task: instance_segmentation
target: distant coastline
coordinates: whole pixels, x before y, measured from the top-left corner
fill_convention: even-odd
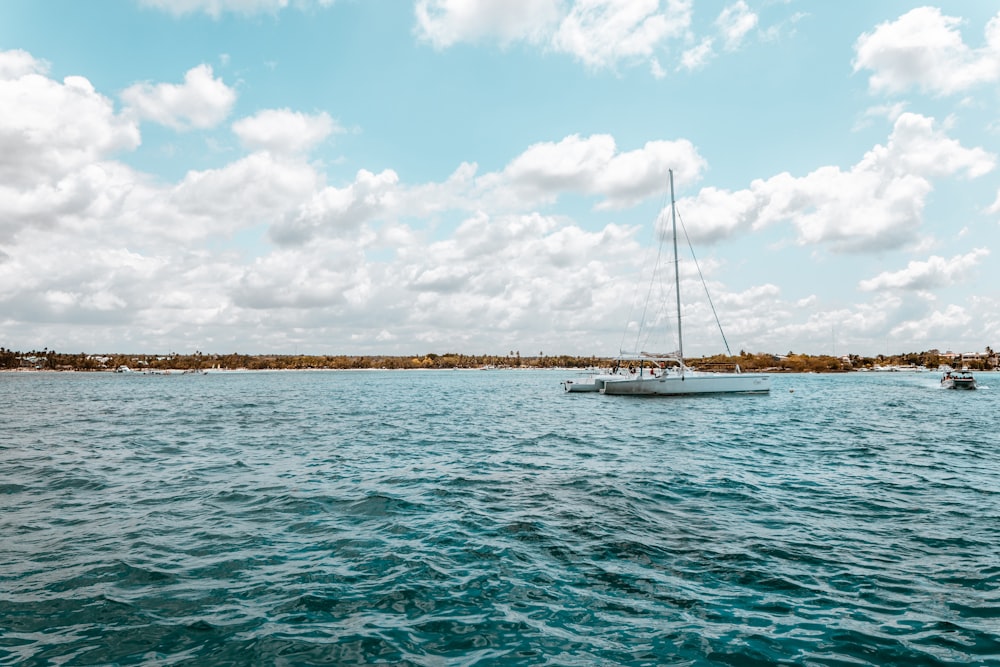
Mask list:
[[[559,355],[522,356],[514,351],[507,355],[446,353],[397,356],[389,355],[278,355],[212,354],[197,352],[193,354],[109,354],[63,353],[48,349],[20,352],[0,347],[0,371],[47,371],[172,373],[220,371],[289,370],[440,370],[463,369],[513,370],[524,369],[582,369],[608,367],[613,363],[614,357]],[[963,367],[973,370],[994,370],[1000,365],[997,354],[988,345],[984,352],[966,353],[941,352],[937,350],[870,357],[850,354],[840,356],[828,355],[753,353],[742,352],[733,356],[720,355],[687,358],[686,363],[700,370],[731,370],[737,366],[744,371],[784,373],[789,372],[839,373],[857,371],[912,372],[937,369],[942,366]]]

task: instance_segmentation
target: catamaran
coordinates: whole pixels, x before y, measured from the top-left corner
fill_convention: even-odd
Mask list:
[[[737,364],[735,372],[708,372],[693,369],[684,364],[679,270],[677,244],[677,220],[672,169],[669,176],[676,304],[676,313],[678,350],[674,353],[662,354],[643,352],[618,357],[615,367],[608,373],[603,373],[581,381],[565,381],[563,385],[566,391],[598,391],[603,394],[614,395],[650,395],[673,396],[700,394],[720,394],[737,393],[758,394],[770,392],[770,378],[767,374],[751,373],[742,373]]]

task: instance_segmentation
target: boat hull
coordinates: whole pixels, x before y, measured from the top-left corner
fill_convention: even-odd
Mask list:
[[[567,380],[562,382],[565,392],[572,393],[592,393],[599,392],[603,384],[592,378],[591,379],[575,380]]]
[[[616,381],[606,381],[600,393],[612,395],[650,395],[673,396],[705,394],[764,394],[770,391],[770,376],[757,374],[690,373],[682,375],[670,375],[650,378],[624,379]]]
[[[624,376],[606,373],[593,375],[575,380],[566,380],[562,382],[565,392],[572,393],[593,393],[600,392],[606,381],[611,380],[623,379]]]

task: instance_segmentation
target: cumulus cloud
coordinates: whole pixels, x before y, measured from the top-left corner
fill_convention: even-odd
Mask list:
[[[271,227],[271,237],[279,244],[302,244],[317,236],[342,237],[358,230],[364,225],[396,210],[395,204],[398,198],[398,176],[393,170],[385,170],[378,174],[360,169],[353,184],[343,188],[326,187],[316,193],[294,213]]]
[[[210,128],[222,122],[228,115],[236,99],[236,92],[226,85],[221,78],[215,78],[211,66],[203,64],[189,70],[185,75],[183,84],[161,83],[157,84],[143,83],[136,84],[122,91],[121,98],[133,113],[142,118],[179,130]]]
[[[557,23],[560,16],[561,0],[418,0],[415,6],[418,35],[438,49],[446,48],[460,42],[476,42],[486,38],[497,38],[503,45],[518,41],[538,42],[543,40]]]
[[[143,5],[179,16],[194,13],[204,13],[216,18],[225,13],[248,15],[263,13],[276,13],[292,4],[307,7],[315,4],[322,7],[331,6],[335,0],[179,0],[139,0]]]
[[[935,310],[920,317],[904,320],[890,329],[889,335],[896,339],[933,342],[938,341],[955,339],[955,328],[968,326],[972,322],[972,318],[965,308],[956,304],[950,304],[943,310]]]
[[[256,260],[244,269],[230,292],[235,306],[258,310],[339,308],[360,303],[359,298],[371,282],[361,249],[354,243],[325,241],[317,244],[323,251],[282,248]],[[329,257],[337,257],[337,262],[330,262]]]
[[[854,71],[871,70],[869,85],[873,92],[899,93],[914,88],[936,95],[949,95],[965,91],[975,86],[1000,80],[1000,13],[990,20],[985,29],[986,44],[979,49],[968,47],[958,29],[962,19],[943,15],[940,9],[930,6],[913,9],[894,21],[880,24],[873,32],[861,34],[855,45]]]
[[[799,179],[787,173],[753,181],[749,189],[735,192],[709,189],[678,203],[687,220],[688,230],[693,239],[712,242],[746,229],[757,229],[787,221],[796,228],[801,244],[826,244],[836,251],[863,252],[897,248],[915,239],[921,224],[925,200],[932,189],[931,178],[948,177],[977,178],[995,167],[996,157],[980,148],[966,148],[934,126],[933,119],[911,113],[903,113],[898,118],[887,144],[876,146],[847,172],[835,167],[822,167]]]
[[[47,74],[49,69],[48,64],[35,58],[28,52],[21,50],[10,50],[8,51],[0,51],[0,81],[18,79],[29,74]]]
[[[633,272],[639,247],[634,239],[636,229],[611,224],[598,231],[586,231],[563,219],[532,213],[493,216],[477,212],[466,219],[452,234],[434,242],[397,229],[387,236],[367,233],[343,238],[317,237],[308,244],[278,248],[249,265],[229,290],[234,308],[248,311],[240,317],[253,317],[251,310],[288,324],[310,328],[310,335],[331,326],[344,344],[395,350],[388,345],[447,347],[454,350],[479,348],[484,328],[489,328],[491,337],[514,350],[530,340],[593,347],[593,310],[598,309],[606,316],[628,317],[626,303],[633,295],[634,282],[616,279],[622,271]],[[566,268],[582,266],[588,271],[588,282],[565,281]],[[378,245],[387,243],[393,252],[385,260],[373,261],[366,254]],[[619,320],[606,327],[620,336]]]
[[[0,57],[0,107],[4,110],[0,118],[0,209],[4,214],[0,220],[0,239],[25,224],[38,224],[37,212],[47,206],[72,202],[86,186],[83,182],[98,174],[92,170],[89,177],[78,173],[111,158],[118,152],[134,150],[140,143],[140,133],[134,122],[116,113],[110,100],[98,93],[86,78],[68,75],[61,83],[42,75],[47,67],[24,52],[1,52]]]
[[[281,220],[316,193],[321,183],[314,167],[296,155],[268,151],[253,153],[217,169],[190,172],[175,184],[160,184],[114,159],[116,153],[137,148],[141,137],[132,115],[115,113],[111,101],[96,92],[87,79],[72,75],[60,83],[45,76],[46,66],[23,52],[0,52],[0,104],[6,111],[0,115],[0,244],[34,238],[37,231],[72,236],[72,248],[84,248],[78,238],[108,237],[137,248],[165,242],[190,243],[200,239],[225,237],[245,228]],[[327,115],[308,116],[278,111],[279,118],[290,130],[287,135],[267,131],[272,117],[263,112],[242,127],[248,145],[261,146],[280,141],[293,148],[304,149],[334,128]],[[59,288],[52,293],[71,294],[74,290]]]
[[[155,193],[156,202],[149,202],[148,208],[158,211],[162,220],[170,220],[172,224],[160,230],[149,230],[158,236],[171,235],[181,239],[192,239],[231,234],[240,229],[257,225],[276,223],[315,192],[320,182],[320,178],[313,167],[299,160],[258,152],[245,157],[217,169],[190,172],[178,183],[167,191]]]
[[[654,72],[659,65],[654,56],[669,40],[686,36],[691,24],[691,0],[575,0],[569,3],[559,0],[418,0],[416,5],[417,35],[440,50],[461,42],[496,41],[503,45],[519,42],[537,44],[554,52],[565,53],[594,69],[614,68],[621,63],[649,62]]]
[[[108,161],[94,163],[60,175],[42,175],[38,181],[30,184],[0,183],[0,243],[16,240],[19,235],[40,230],[82,233],[96,233],[104,216],[112,218],[118,216],[134,192],[141,187],[139,176],[126,166],[116,162]]]
[[[691,20],[691,3],[677,0],[668,0],[666,12],[661,9],[659,0],[635,0],[628,2],[613,0],[577,0],[568,14],[562,20],[552,39],[552,47],[557,51],[568,53],[589,67],[598,68],[612,67],[619,62],[640,61],[648,60],[665,40],[681,36],[688,30]]]
[[[625,152],[618,151],[614,138],[609,135],[593,135],[589,137],[571,135],[558,142],[544,142],[533,145],[511,161],[502,172],[482,177],[478,185],[487,189],[510,190],[519,201],[542,202],[553,201],[561,194],[568,192],[604,197],[598,208],[617,208],[630,206],[645,198],[665,192],[669,168],[673,168],[678,177],[690,182],[699,179],[707,165],[694,146],[687,140],[647,142],[642,148]]]
[[[344,132],[342,128],[325,112],[311,115],[295,112],[289,109],[262,110],[253,116],[241,119],[235,122],[232,128],[244,146],[253,150],[264,150],[274,153],[286,153],[293,154],[306,153],[334,133]]]
[[[935,255],[924,261],[911,261],[904,270],[892,272],[884,272],[870,279],[861,281],[858,286],[864,291],[870,291],[890,289],[907,290],[929,290],[949,286],[969,277],[971,269],[991,253],[985,248],[978,248],[966,254],[954,256],[950,260]]]
[[[691,70],[703,67],[714,55],[715,37],[705,36],[699,39],[692,32],[693,3],[689,0],[515,0],[418,0],[416,7],[416,31],[419,37],[439,50],[464,42],[496,41],[504,46],[517,42],[532,44],[552,52],[567,54],[591,69],[613,69],[621,65],[648,64],[654,77],[661,78],[666,74],[659,54],[666,53],[673,42],[684,44],[696,41],[696,45],[683,50],[678,68]],[[758,25],[758,18],[744,0],[739,0],[723,9],[713,24],[726,51],[739,49],[747,34]]]
[[[488,210],[509,213],[520,213],[555,202],[564,195],[573,194],[595,199],[598,210],[630,207],[649,197],[662,196],[666,189],[669,168],[686,183],[696,182],[708,165],[688,140],[647,142],[643,147],[630,151],[619,151],[614,139],[608,135],[579,136],[572,135],[557,142],[543,142],[530,146],[500,171],[477,175],[477,165],[463,164],[443,183],[401,184],[395,171],[387,170],[377,174],[360,169],[354,182],[344,187],[327,186],[270,228],[271,237],[279,244],[303,244],[317,237],[341,237],[374,222],[390,223],[406,216],[425,216],[449,210],[466,211]]]
[[[445,322],[452,336],[475,330],[477,321],[490,322],[500,336],[510,336],[512,342],[538,328],[538,322],[550,322],[551,335],[557,330],[577,344],[593,345],[585,340],[594,326],[592,312],[615,313],[621,318],[612,327],[620,335],[620,322],[628,315],[626,306],[633,293],[633,284],[613,279],[621,269],[631,274],[639,247],[633,238],[636,230],[612,224],[598,231],[586,231],[557,218],[531,213],[494,216],[479,212],[465,220],[450,238],[400,252],[399,283],[415,294],[414,324]],[[567,268],[587,272],[587,284],[564,280]]]

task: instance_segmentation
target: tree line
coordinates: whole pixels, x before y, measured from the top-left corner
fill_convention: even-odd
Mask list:
[[[573,368],[606,367],[613,363],[613,357],[558,355],[521,356],[518,350],[505,355],[485,354],[433,353],[411,356],[364,355],[278,355],[208,354],[197,351],[192,354],[106,354],[64,353],[46,348],[21,352],[0,347],[0,369],[24,369],[80,371],[110,371],[126,366],[133,370],[197,370],[220,369],[226,370],[387,369],[550,368]],[[790,372],[845,372],[887,366],[923,366],[932,370],[943,364],[954,362],[936,350],[922,352],[866,357],[858,355],[835,356],[829,355],[750,353],[742,351],[736,356],[718,355],[685,359],[690,366],[703,370],[731,370],[737,365],[745,371]],[[961,364],[973,370],[990,370],[998,366],[997,355],[987,346],[985,358],[963,360]]]
[[[453,369],[490,367],[497,368],[552,368],[559,367],[584,368],[608,362],[598,357],[562,355],[526,357],[514,352],[508,355],[471,355],[456,353],[397,356],[383,355],[288,355],[207,354],[198,351],[192,354],[110,354],[62,353],[49,349],[21,352],[0,347],[0,369],[18,369],[92,371],[115,370],[124,366],[132,370],[274,370],[317,369],[347,370],[353,369]]]

